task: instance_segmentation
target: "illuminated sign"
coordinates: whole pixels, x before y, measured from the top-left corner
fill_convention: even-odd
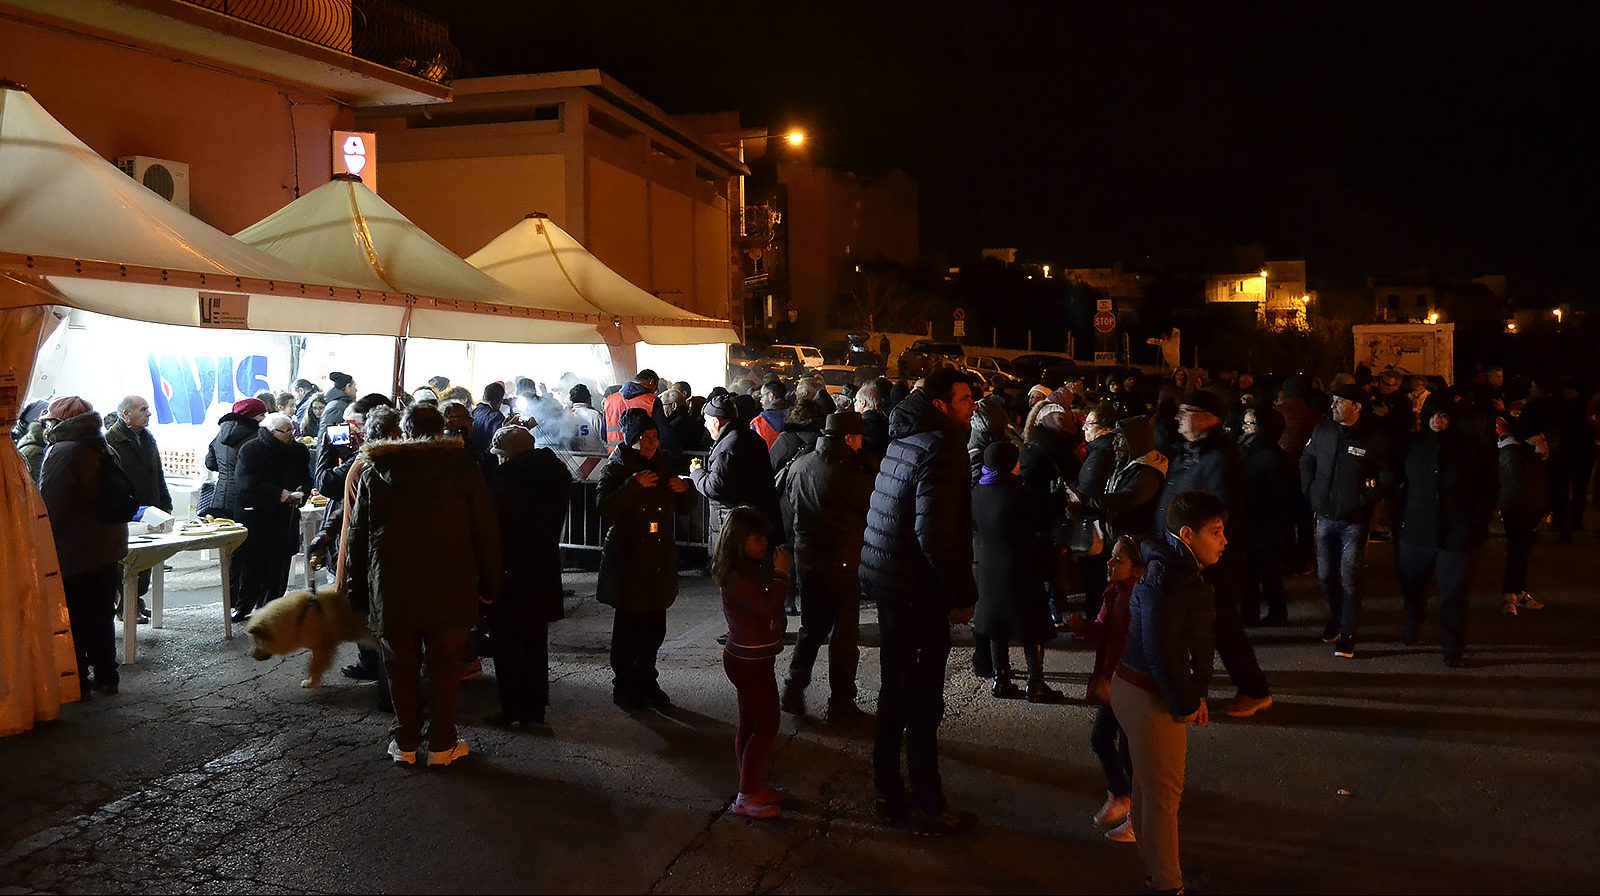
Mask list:
[[[258,392],[271,390],[266,355],[250,355],[243,358],[236,365],[232,357],[224,357],[149,354],[147,363],[154,399],[153,408],[156,424],[204,424],[207,410],[215,403],[231,404],[238,398],[250,397]]]
[[[333,173],[357,175],[370,190],[377,191],[376,175],[377,171],[376,144],[376,134],[371,132],[332,131],[332,144]]]

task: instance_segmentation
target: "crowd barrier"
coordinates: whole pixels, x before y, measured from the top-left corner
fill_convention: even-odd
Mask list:
[[[604,528],[598,508],[598,489],[601,468],[608,454],[598,453],[555,451],[566,464],[574,479],[567,517],[561,536],[561,547],[565,549],[598,551],[602,548]],[[689,507],[677,515],[675,530],[675,544],[684,548],[710,549],[715,521],[707,498],[691,487]],[[699,457],[703,462],[708,452],[679,452],[674,456],[683,458],[682,465],[686,472],[689,459]]]

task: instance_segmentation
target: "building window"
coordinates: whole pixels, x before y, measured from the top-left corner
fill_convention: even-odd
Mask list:
[[[1397,294],[1390,294],[1387,299],[1388,306],[1390,309],[1398,311],[1400,304],[1400,296]]]

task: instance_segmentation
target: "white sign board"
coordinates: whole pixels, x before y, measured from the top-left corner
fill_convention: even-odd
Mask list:
[[[1094,364],[1097,366],[1114,365],[1116,362],[1116,356],[1114,352],[1096,352],[1094,356]]]
[[[1096,312],[1110,312],[1114,311],[1112,299],[1096,299]]]
[[[961,338],[965,336],[965,321],[962,319],[956,319],[953,323],[953,336],[957,338]]]
[[[245,294],[217,293],[201,291],[199,295],[200,327],[205,328],[248,329],[249,296]]]
[[[336,131],[332,131],[332,169],[334,174],[350,174],[358,176],[369,189],[377,193],[377,181],[376,134],[371,132]]]

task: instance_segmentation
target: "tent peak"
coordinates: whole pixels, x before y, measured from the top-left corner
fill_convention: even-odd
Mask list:
[[[362,182],[359,175],[347,172],[342,172],[331,175],[331,181],[350,182]]]
[[[0,77],[0,90],[14,90],[26,93],[31,93],[28,87],[23,83],[1,76]]]
[[[550,216],[546,213],[541,211],[536,211],[528,213],[523,217],[526,219],[544,219],[548,220]]]

